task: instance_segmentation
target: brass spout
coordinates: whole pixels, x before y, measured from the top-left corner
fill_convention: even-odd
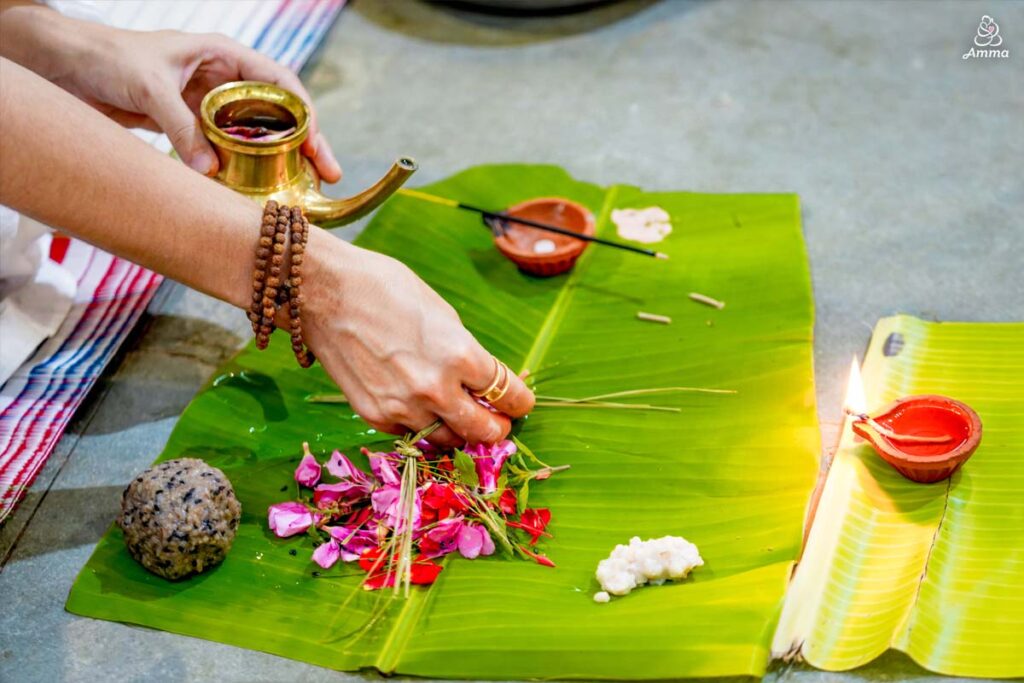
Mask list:
[[[410,175],[418,169],[414,159],[403,157],[395,161],[387,173],[372,186],[353,196],[342,199],[332,199],[325,196],[315,188],[310,188],[304,200],[305,212],[310,221],[322,227],[329,227],[342,225],[355,221],[374,210],[403,185]]]
[[[220,167],[215,180],[261,203],[271,199],[283,204],[302,206],[311,222],[324,227],[344,225],[360,218],[376,208],[398,189],[417,168],[416,162],[408,157],[401,157],[378,182],[366,190],[346,199],[331,199],[320,193],[320,179],[312,163],[301,154],[301,147],[309,132],[310,112],[305,102],[295,94],[269,83],[245,81],[225,84],[210,91],[200,105],[202,129],[218,155]],[[253,138],[239,137],[231,127],[260,132]]]

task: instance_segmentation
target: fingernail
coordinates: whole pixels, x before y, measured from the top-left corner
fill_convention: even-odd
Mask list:
[[[214,161],[211,155],[204,153],[199,153],[192,157],[189,165],[192,169],[207,176],[211,175],[214,169]]]

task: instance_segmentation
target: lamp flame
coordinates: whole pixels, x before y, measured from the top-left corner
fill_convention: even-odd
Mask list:
[[[852,359],[846,395],[844,402],[844,409],[847,413],[858,414],[866,412],[867,407],[864,389],[858,361],[856,355]]]

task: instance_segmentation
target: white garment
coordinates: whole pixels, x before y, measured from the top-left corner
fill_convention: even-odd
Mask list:
[[[4,383],[43,341],[55,333],[72,306],[77,284],[71,273],[49,258],[49,252],[52,239],[49,228],[0,205],[0,384]]]
[[[4,383],[43,341],[55,333],[72,306],[77,284],[71,273],[49,258],[51,234],[50,228],[0,205],[0,386]],[[65,15],[88,20],[99,20],[99,15],[94,4],[87,0],[39,0]]]

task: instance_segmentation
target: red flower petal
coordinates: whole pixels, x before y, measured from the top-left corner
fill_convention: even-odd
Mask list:
[[[542,554],[535,553],[525,548],[521,547],[519,548],[527,555],[533,559],[539,564],[552,568],[556,566],[549,558]]]
[[[468,509],[468,503],[461,495],[457,493],[451,484],[441,484],[434,482],[422,493],[422,499],[424,511],[431,510],[436,514],[428,513],[429,517],[438,521],[461,513]]]
[[[372,514],[372,509],[369,505],[358,509],[355,511],[344,521],[347,526],[362,526],[369,520]]]
[[[386,562],[386,558],[382,558],[383,553],[380,548],[373,548],[364,551],[360,557],[358,563],[361,569],[368,572],[381,570]]]
[[[413,562],[410,573],[410,579],[412,584],[421,585],[428,585],[434,582],[443,569],[441,565],[425,559],[421,556]]]
[[[511,527],[521,529],[531,536],[530,544],[534,545],[541,536],[551,537],[545,530],[551,519],[551,513],[549,509],[526,509],[518,521],[510,521],[506,524]]]
[[[517,496],[515,491],[510,488],[506,488],[499,499],[498,506],[501,512],[507,515],[512,515],[516,513],[517,507]]]
[[[410,583],[417,585],[429,585],[435,582],[443,567],[438,564],[420,556],[413,563],[410,570]],[[386,572],[379,569],[373,572],[364,580],[363,585],[366,590],[376,590],[387,587],[394,587],[396,578],[395,572],[391,571]],[[360,566],[365,570],[369,571],[373,568],[374,560],[373,555],[380,555],[379,549],[366,551],[360,561]]]
[[[394,573],[384,573],[382,572],[367,578],[363,584],[364,589],[369,590],[377,590],[386,587],[394,587]]]

